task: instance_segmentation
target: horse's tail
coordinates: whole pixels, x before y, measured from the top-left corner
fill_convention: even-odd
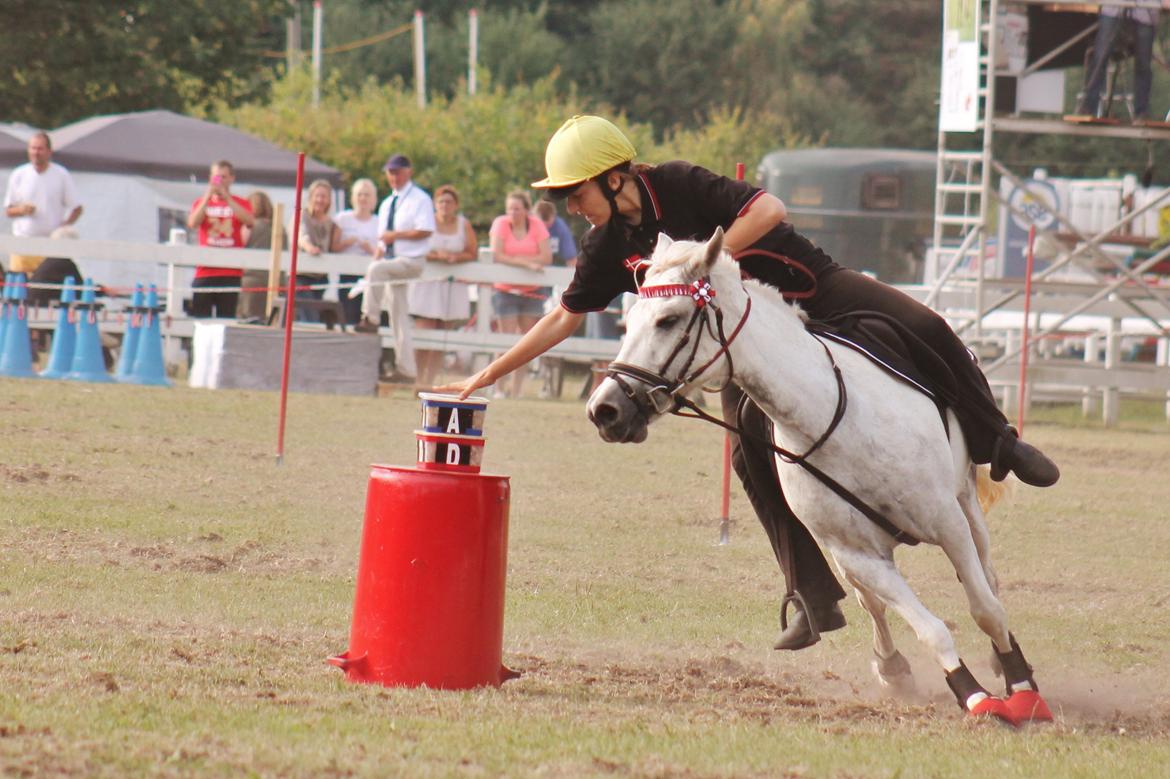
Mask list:
[[[992,480],[990,476],[990,467],[986,465],[977,465],[976,470],[976,495],[981,508],[985,515],[1002,499],[1012,491],[1008,480],[997,482]]]

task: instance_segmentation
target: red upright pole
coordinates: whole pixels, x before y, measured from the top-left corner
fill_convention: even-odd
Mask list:
[[[296,190],[291,246],[291,258],[284,310],[285,316],[285,334],[283,348],[283,356],[276,459],[278,465],[282,464],[284,451],[284,439],[287,405],[288,384],[290,368],[292,333],[292,325],[295,313],[295,294],[298,252],[298,240],[300,223],[305,156],[304,152],[299,152],[297,161]]]
[[[729,517],[731,458],[731,441],[729,433],[725,433],[723,445],[721,506],[720,521],[720,537],[719,544],[723,545],[729,543]],[[743,182],[745,176],[745,163],[737,162],[735,167],[736,179]]]
[[[1032,292],[1032,281],[1034,258],[1035,225],[1031,225],[1029,229],[1026,256],[1026,261],[1022,339],[1018,393],[1017,431],[1022,435],[1024,426],[1026,399],[1026,377],[1029,353],[1029,329],[1030,307]]]

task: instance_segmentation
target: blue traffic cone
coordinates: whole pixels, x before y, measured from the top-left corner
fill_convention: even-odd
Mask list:
[[[143,310],[144,298],[143,285],[140,283],[135,285],[130,308],[130,313],[123,339],[120,356],[115,375],[116,380],[122,382],[129,381],[137,352],[144,314]]]
[[[77,328],[74,319],[76,315],[71,305],[76,299],[75,278],[69,275],[65,280],[59,303],[56,328],[53,337],[48,365],[40,374],[41,378],[62,379],[70,372],[75,350]]]
[[[36,375],[32,368],[30,335],[28,325],[28,310],[25,304],[27,293],[24,274],[18,273],[13,276],[14,288],[9,294],[8,323],[4,333],[4,348],[0,358],[0,375],[35,379]]]
[[[12,289],[12,278],[14,274],[9,273],[5,273],[3,285],[0,289],[0,325],[0,358],[2,358],[5,348],[5,333],[8,325],[9,309],[9,301]]]
[[[171,382],[166,377],[161,330],[159,320],[160,310],[156,285],[151,284],[146,295],[146,303],[142,310],[144,319],[141,325],[139,338],[132,370],[126,381],[132,383],[159,386],[171,386]]]
[[[77,307],[77,338],[71,368],[65,378],[70,380],[94,382],[113,382],[112,378],[107,374],[101,346],[101,339],[96,317],[101,304],[96,303],[95,288],[92,279],[86,279],[83,287],[81,300]]]

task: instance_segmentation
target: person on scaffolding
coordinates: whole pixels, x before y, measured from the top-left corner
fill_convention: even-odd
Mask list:
[[[1153,77],[1153,50],[1161,7],[1170,7],[1168,0],[1133,0],[1137,7],[1125,7],[1113,5],[1102,6],[1098,14],[1097,30],[1085,76],[1084,89],[1075,115],[1097,118],[1108,117],[1110,106],[1101,104],[1101,96],[1106,84],[1109,60],[1124,24],[1132,25],[1134,72],[1132,117],[1135,124],[1151,120],[1149,106]]]
[[[787,223],[784,203],[766,191],[681,160],[654,165],[635,163],[635,147],[615,125],[598,116],[573,116],[554,134],[545,151],[546,178],[532,184],[555,200],[566,200],[568,213],[582,215],[592,226],[581,242],[575,274],[556,307],[504,354],[474,376],[438,389],[464,395],[498,381],[574,333],[587,312],[603,310],[619,292],[636,292],[643,271],[641,260],[651,255],[660,232],[678,240],[708,240],[718,226],[725,231],[724,245],[749,275],[780,290],[789,300],[797,300],[815,320],[863,310],[895,320],[910,337],[915,365],[955,410],[975,463],[991,463],[992,477],[1000,481],[1011,471],[1023,482],[1046,487],[1059,480],[1059,468],[1038,449],[1020,440],[994,401],[987,382],[969,350],[938,314],[899,291],[857,272],[842,267]],[[774,648],[796,650],[815,644],[821,632],[842,628],[846,622],[838,603],[845,595],[812,536],[788,507],[780,488],[771,451],[762,442],[771,440],[771,422],[734,384],[722,396],[724,419],[736,420],[747,435],[733,438],[733,465],[770,540],[797,607]]]

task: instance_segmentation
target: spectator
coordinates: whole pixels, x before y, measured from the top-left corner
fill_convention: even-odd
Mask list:
[[[1099,9],[1098,27],[1089,64],[1085,72],[1085,88],[1076,114],[1097,117],[1107,116],[1109,106],[1100,106],[1100,95],[1105,83],[1108,61],[1122,24],[1131,22],[1134,33],[1134,57],[1133,120],[1137,122],[1149,120],[1149,103],[1152,84],[1152,67],[1153,45],[1161,7],[1170,4],[1160,0],[1136,0],[1137,8],[1105,5]]]
[[[27,150],[29,162],[17,167],[9,177],[4,203],[6,214],[12,221],[12,235],[22,237],[48,237],[57,228],[74,224],[82,213],[72,177],[64,167],[51,161],[52,151],[50,138],[46,132],[37,132],[29,140]],[[33,274],[43,258],[36,256],[12,254],[9,272]]]
[[[414,384],[417,374],[406,286],[399,282],[418,277],[422,272],[435,227],[434,207],[430,195],[411,181],[413,172],[410,160],[402,154],[394,154],[385,162],[384,171],[392,192],[381,204],[378,214],[381,246],[388,259],[378,259],[371,263],[365,277],[367,288],[364,298],[364,317],[355,328],[358,332],[377,333],[380,322],[383,299],[389,297],[389,315],[395,341],[395,369],[389,380]]]
[[[266,321],[269,313],[265,310],[269,280],[269,270],[244,270],[240,285],[247,291],[241,293],[237,314],[240,319]],[[251,228],[245,228],[245,249],[271,249],[274,212],[273,205],[268,195],[259,189],[251,193],[248,198],[252,211],[254,222]],[[282,232],[282,249],[288,249],[287,232]],[[282,286],[287,282],[282,278],[278,283]]]
[[[530,199],[526,192],[514,191],[506,197],[506,213],[493,221],[490,231],[491,247],[494,262],[541,271],[552,262],[548,230],[540,219],[530,213]],[[496,284],[493,305],[499,330],[512,334],[526,334],[542,316],[545,296],[537,285]],[[513,371],[511,392],[503,392],[504,396],[519,397],[522,390],[524,369]]]
[[[567,223],[557,213],[555,204],[548,200],[540,200],[535,206],[534,211],[548,229],[550,236],[550,249],[553,266],[574,268],[576,264],[577,248],[571,231]],[[559,396],[563,364],[562,358],[545,355],[540,358],[540,372],[544,382],[539,396],[545,398]],[[553,305],[558,304],[552,299],[553,289],[546,287],[541,290],[546,297],[545,312]]]
[[[372,259],[377,257],[379,238],[378,219],[374,212],[377,202],[377,187],[371,179],[363,178],[354,182],[351,192],[351,209],[340,212],[335,219],[338,229],[332,251],[339,253],[360,255]],[[340,298],[346,317],[347,324],[358,324],[361,316],[362,294],[350,296],[354,283],[360,280],[361,276],[342,274],[340,278]]]
[[[577,255],[577,248],[571,230],[565,220],[557,214],[555,203],[548,200],[540,200],[535,207],[535,212],[547,228],[550,238],[550,250],[552,257],[552,265],[559,267],[575,268]]]
[[[333,196],[332,187],[327,180],[319,179],[310,183],[308,191],[308,206],[302,210],[298,240],[299,249],[312,257],[331,251],[338,229],[330,215]],[[308,300],[322,300],[324,293],[324,284],[329,280],[326,273],[299,273],[296,277],[296,297]],[[316,311],[299,311],[296,318],[302,321],[319,321]]]
[[[412,282],[408,290],[409,309],[414,319],[414,324],[421,329],[451,330],[470,318],[469,285],[449,279]],[[451,185],[443,185],[435,191],[435,231],[432,237],[432,248],[426,258],[428,262],[452,265],[476,260],[478,251],[476,234],[471,224],[459,211],[459,195]],[[418,380],[420,387],[431,387],[441,370],[444,352],[437,350],[417,350]]]
[[[211,164],[207,192],[193,203],[187,219],[188,229],[198,229],[199,245],[205,247],[228,248],[240,248],[244,247],[243,228],[255,226],[250,201],[231,194],[230,189],[234,181],[234,166],[226,159]],[[190,310],[193,317],[204,318],[215,316],[221,318],[235,318],[238,299],[238,292],[217,290],[234,287],[240,284],[243,274],[242,269],[211,266],[197,266],[193,283],[194,291]]]

